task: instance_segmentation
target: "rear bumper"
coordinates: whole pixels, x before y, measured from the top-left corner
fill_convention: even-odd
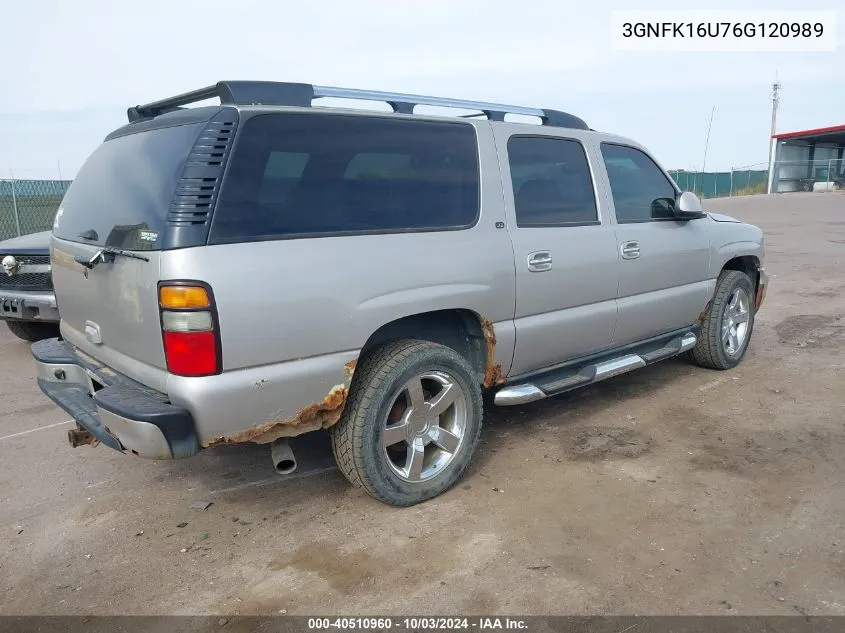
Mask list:
[[[55,294],[51,291],[23,291],[4,289],[0,289],[0,320],[16,320],[58,322],[60,318],[56,305]]]
[[[47,396],[68,413],[97,440],[116,450],[154,459],[167,459],[187,457],[200,451],[195,425],[191,415],[186,409],[170,404],[166,395],[148,388],[95,362],[79,353],[68,342],[57,339],[48,339],[32,344],[32,353],[36,364],[38,385]]]
[[[755,309],[759,310],[765,298],[768,287],[769,280],[769,276],[767,272],[764,268],[760,268],[758,272],[758,277],[757,286],[755,294]]]

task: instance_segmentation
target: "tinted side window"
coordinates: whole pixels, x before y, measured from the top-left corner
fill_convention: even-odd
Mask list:
[[[358,153],[348,164],[344,177],[346,179],[398,177],[408,172],[411,167],[412,156],[408,154],[370,153]]]
[[[467,227],[475,224],[479,211],[479,171],[474,128],[466,124],[315,113],[259,114],[242,125],[214,216],[209,241],[217,242],[332,233],[426,230]]]
[[[648,155],[641,151],[631,147],[607,143],[602,143],[601,148],[610,183],[617,221],[621,223],[671,218],[675,203],[676,191],[671,183]]]
[[[573,140],[551,138],[513,136],[508,141],[508,157],[513,188],[517,225],[521,227],[558,226],[598,222],[593,184],[585,152],[580,142]]]
[[[107,140],[87,159],[69,188],[61,205],[62,211],[56,217],[53,232],[60,238],[89,244],[104,245],[132,249],[151,249],[160,247],[159,236],[165,229],[167,215],[175,189],[190,151],[203,126],[202,124],[188,124],[133,133]],[[82,238],[84,232],[89,238]]]
[[[259,194],[259,205],[283,204],[291,190],[295,187],[302,175],[309,159],[309,155],[304,153],[291,152],[271,151],[268,156]]]

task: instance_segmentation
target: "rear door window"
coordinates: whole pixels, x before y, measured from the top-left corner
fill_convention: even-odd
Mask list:
[[[167,213],[185,163],[203,124],[196,123],[149,130],[116,137],[106,141],[96,149],[84,164],[68,189],[54,223],[53,234],[62,239],[100,246],[104,245],[133,249],[155,249],[160,234],[164,231]]]
[[[331,234],[438,230],[472,227],[479,215],[479,171],[474,128],[468,124],[315,113],[260,114],[248,120],[242,127],[213,218],[210,243]]]

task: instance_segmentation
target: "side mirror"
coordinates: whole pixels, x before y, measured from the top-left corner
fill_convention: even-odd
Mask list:
[[[705,218],[707,213],[703,212],[699,198],[691,192],[685,191],[678,196],[674,212],[674,217],[680,220],[688,220]]]

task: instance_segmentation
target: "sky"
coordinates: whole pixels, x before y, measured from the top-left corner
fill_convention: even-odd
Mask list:
[[[9,3],[3,10],[5,32],[0,41],[4,75],[0,84],[0,178],[71,178],[107,133],[126,122],[126,107],[229,79],[275,80],[433,95],[565,110],[579,116],[595,129],[630,137],[647,146],[667,169],[701,169],[709,120],[715,106],[706,162],[707,171],[764,163],[768,157],[772,83],[777,75],[782,87],[777,130],[790,131],[845,123],[845,9],[838,14],[836,52],[620,52],[611,48],[611,14],[619,9],[801,9],[793,0],[718,0],[685,4],[683,0],[640,2],[617,0],[477,0],[373,1],[145,0],[141,2],[37,0]],[[836,9],[840,0],[813,0],[808,9]]]

